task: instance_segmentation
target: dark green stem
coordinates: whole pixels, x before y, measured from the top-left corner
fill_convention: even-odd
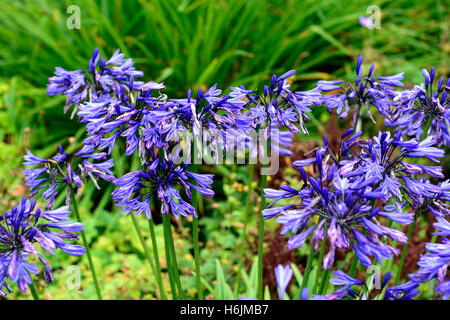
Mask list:
[[[309,254],[307,259],[307,263],[306,265],[302,283],[301,291],[303,291],[303,290],[307,285],[312,268],[314,257],[315,259],[315,253],[313,244],[311,242]]]
[[[241,235],[240,248],[239,260],[238,265],[238,270],[236,278],[235,293],[236,298],[240,291],[241,277],[241,273],[243,264],[243,260],[246,244],[245,240],[246,236],[246,233],[250,215],[251,195],[253,190],[252,185],[254,170],[254,164],[250,164],[248,179],[247,188],[248,186],[247,194],[243,228]]]
[[[396,286],[398,283],[400,279],[401,274],[403,267],[404,262],[405,260],[408,247],[415,224],[417,219],[415,217],[409,228],[408,235],[408,239],[406,244],[405,242],[402,253],[398,267],[395,280],[394,282],[394,286]]]
[[[167,299],[165,293],[164,287],[163,284],[161,268],[159,260],[158,246],[157,245],[155,233],[154,228],[154,224],[152,219],[149,219],[148,221],[150,234],[151,236],[152,245],[154,256],[156,273],[156,277],[160,291],[160,295],[161,299],[165,300]]]
[[[170,216],[167,214],[163,214],[164,233],[166,244],[166,254],[169,249],[170,262],[172,270],[173,279],[171,279],[175,282],[178,292],[178,297],[183,300],[183,293],[179,273],[176,254],[175,250],[170,221]]]
[[[198,226],[198,218],[194,217],[193,218],[193,235],[194,249],[195,263],[196,277],[197,291],[197,295],[199,300],[203,300],[203,293],[201,281],[200,257],[199,243]]]
[[[431,116],[429,116],[425,127],[421,137],[421,141],[422,141],[427,137],[429,129],[430,129],[433,119],[433,117]]]
[[[315,279],[315,283],[313,289],[313,293],[316,293],[317,287],[319,283],[319,280],[322,275],[323,268],[322,267],[322,263],[325,250],[326,242],[326,236],[322,241],[321,247],[318,260],[317,261],[317,266],[318,270],[317,275]]]
[[[98,299],[102,301],[102,296],[95,269],[94,265],[90,251],[89,244],[84,230],[80,232],[83,244],[86,250],[86,253],[88,260],[89,267],[92,275],[96,291]],[[74,190],[71,190],[71,207],[72,213],[74,213],[79,223],[82,223],[81,217],[78,210],[75,197],[75,194]]]
[[[31,293],[34,300],[40,300],[39,297],[36,286],[35,285],[33,281],[29,286],[30,290]]]
[[[331,269],[326,269],[323,277],[321,283],[318,294],[321,295],[325,292],[326,292],[326,288],[329,282],[330,275],[331,273]]]
[[[192,229],[193,239],[194,254],[195,268],[196,276],[197,296],[199,300],[203,300],[203,292],[201,279],[200,256],[199,240],[198,223],[198,217],[193,217]],[[197,192],[194,190],[192,190],[192,204],[198,216],[199,213],[199,201]],[[192,166],[191,172],[197,172],[196,164]]]
[[[270,154],[270,136],[265,142],[263,159],[264,159],[261,169],[262,178],[261,179],[261,189],[260,193],[261,199],[261,203],[259,217],[258,247],[258,299],[261,300],[263,299],[263,257],[264,227],[264,222],[263,211],[266,205],[265,203],[264,190],[267,186],[267,172],[263,172],[265,168],[265,165],[269,163],[268,161]]]
[[[155,276],[156,278],[156,273],[155,266],[148,247],[143,236],[142,231],[137,221],[137,217],[133,214],[131,215],[133,224],[139,239],[144,250],[144,252],[149,263],[153,273]]]
[[[172,257],[171,257],[174,270],[174,274],[176,282],[178,293],[180,299],[184,299],[183,292],[180,279],[179,270],[178,266],[176,253],[174,245],[174,240],[172,234],[172,232],[170,232],[169,237],[170,235],[171,246],[170,246]]]
[[[178,296],[175,283],[176,282],[173,268],[172,261],[170,238],[168,235],[171,231],[170,222],[170,218],[167,214],[163,214],[162,217],[163,219],[164,235],[165,251],[167,268],[169,276],[170,283],[173,299],[178,300]]]
[[[349,275],[352,277],[354,277],[356,273],[356,270],[359,260],[356,254],[356,252],[353,256],[352,263],[350,268]]]
[[[263,251],[264,229],[264,222],[263,213],[262,213],[265,208],[265,203],[264,190],[267,186],[267,175],[263,175],[261,185],[261,205],[259,217],[259,222],[258,245],[258,299],[263,300]]]

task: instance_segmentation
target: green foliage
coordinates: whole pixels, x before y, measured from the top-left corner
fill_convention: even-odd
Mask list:
[[[355,58],[363,53],[366,63],[375,63],[377,72],[389,74],[405,71],[408,79],[420,81],[420,68],[436,65],[438,74],[449,75],[448,9],[442,1],[428,0],[413,2],[404,0],[387,1],[248,0],[166,0],[162,1],[86,0],[69,1],[37,0],[16,1],[0,1],[0,149],[0,160],[3,166],[0,172],[0,209],[5,210],[18,201],[18,197],[28,193],[22,178],[22,157],[27,147],[44,158],[54,152],[59,143],[69,150],[77,148],[84,137],[83,127],[63,113],[64,97],[46,97],[46,85],[56,65],[68,70],[86,69],[93,50],[98,47],[102,55],[111,55],[117,47],[135,60],[137,67],[147,74],[145,80],[165,81],[168,97],[181,97],[190,89],[205,88],[217,83],[220,88],[241,84],[254,88],[260,87],[272,74],[297,69],[293,87],[307,90],[319,79],[332,79],[331,73],[348,79],[353,75]],[[203,213],[199,220],[200,228],[202,280],[207,298],[234,299],[241,297],[256,298],[257,282],[257,264],[250,252],[246,252],[247,259],[252,261],[252,266],[242,274],[242,291],[236,297],[230,285],[235,283],[240,239],[247,172],[245,166],[202,167],[216,173],[214,199],[202,199]],[[157,285],[129,217],[119,215],[109,196],[112,186],[103,185],[101,192],[89,185],[83,190],[79,205],[104,295],[106,299],[157,299]],[[96,297],[86,257],[77,258],[64,255],[50,257],[57,281],[48,288],[41,280],[38,284],[41,296],[50,299],[92,299]],[[194,266],[189,220],[177,224],[175,239],[185,297],[195,298]],[[315,143],[320,139],[330,115],[324,110],[313,110],[312,120],[308,125],[311,135],[296,143]],[[368,30],[358,24],[358,17],[366,14],[367,7],[374,4],[382,8],[381,30]],[[77,4],[81,12],[81,30],[69,30],[66,25],[67,6]],[[74,265],[81,268],[82,289],[68,289],[67,284],[71,275],[68,267]],[[296,264],[292,264],[295,277],[288,298],[301,290],[302,276]],[[132,165],[119,154],[114,156],[116,172],[125,172]],[[291,185],[298,181],[297,172],[291,168],[286,168],[283,179]],[[249,227],[249,238],[256,229],[257,203],[255,199]],[[143,217],[137,218],[152,253],[147,223]],[[163,250],[159,250],[165,288],[169,288]],[[162,224],[155,227],[158,248],[164,247]],[[296,252],[297,258],[306,256],[308,251],[304,246]],[[316,272],[314,268],[307,285],[312,289]],[[31,298],[16,291],[10,298]],[[424,297],[431,292],[431,285],[426,283]],[[270,287],[265,287],[265,298],[270,298]],[[274,224],[268,223],[268,231],[275,233]],[[349,261],[338,261],[346,267]],[[62,194],[57,202],[64,203]],[[259,184],[255,181],[255,195]]]

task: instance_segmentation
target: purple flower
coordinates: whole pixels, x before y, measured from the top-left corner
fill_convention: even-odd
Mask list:
[[[427,243],[426,246],[427,253],[421,256],[418,264],[420,268],[418,272],[409,275],[410,279],[415,282],[420,283],[427,282],[436,277],[438,285],[435,289],[438,294],[437,296],[447,300],[450,296],[450,280],[448,280],[447,271],[448,267],[450,264],[450,224],[446,218],[442,217],[438,217],[438,222],[434,224],[434,227],[441,231],[434,234],[444,236],[440,243]]]
[[[60,249],[70,255],[79,256],[84,254],[86,248],[65,242],[79,239],[76,232],[82,231],[84,226],[80,223],[74,223],[68,222],[68,215],[71,213],[67,206],[49,211],[42,211],[36,208],[36,200],[29,200],[24,197],[19,204],[0,216],[0,263],[1,267],[0,276],[0,295],[7,295],[11,290],[6,281],[8,279],[17,284],[19,288],[22,292],[26,292],[29,284],[31,284],[31,278],[30,274],[37,274],[38,270],[35,263],[29,262],[31,256],[37,258],[44,266],[44,277],[47,282],[52,282],[54,278],[52,273],[52,269],[45,259],[38,251],[40,248],[49,253],[54,255],[56,249]]]
[[[162,204],[161,213],[167,215],[170,211],[176,218],[180,215],[186,216],[189,215],[197,216],[194,208],[191,204],[191,189],[195,190],[203,196],[213,197],[214,193],[211,189],[213,175],[209,174],[200,174],[188,171],[188,165],[180,166],[175,165],[172,161],[164,158],[153,157],[144,164],[145,170],[140,170],[128,173],[114,181],[117,187],[112,194],[114,200],[117,206],[123,207],[120,213],[130,212],[134,211],[136,215],[145,212],[147,218],[151,220],[151,213],[150,202],[151,198],[160,200]],[[183,199],[177,187],[183,188],[186,194],[187,200]]]
[[[323,296],[321,295],[313,295],[313,300],[412,300],[420,292],[416,289],[419,285],[411,281],[392,287],[387,286],[391,276],[390,272],[386,273],[383,279],[377,279],[377,274],[367,279],[366,283],[363,281],[355,279],[346,274],[340,270],[332,273],[337,277],[330,279],[330,283],[342,287],[337,289],[334,293]],[[377,288],[378,292],[374,290],[372,290]],[[375,286],[380,282],[378,287]]]
[[[68,108],[74,103],[78,103],[85,99],[88,93],[88,88],[84,74],[83,70],[68,71],[60,67],[56,67],[55,76],[49,78],[49,83],[47,87],[47,94],[50,96],[61,94],[67,96],[67,101],[63,112],[67,112]]]
[[[59,153],[50,159],[43,159],[34,155],[28,150],[24,158],[25,162],[23,164],[27,167],[24,173],[26,185],[30,187],[32,197],[42,191],[42,197],[48,201],[47,208],[52,208],[58,194],[62,192],[66,192],[66,203],[68,204],[72,189],[79,189],[86,180],[88,176],[98,188],[97,179],[98,178],[111,182],[115,179],[110,169],[114,164],[112,159],[106,160],[107,153],[95,153],[94,147],[90,145],[84,145],[82,149],[72,155],[65,154],[61,145],[58,149]],[[98,160],[105,160],[104,162],[98,162]]]
[[[331,94],[323,95],[322,100],[330,111],[335,109],[340,118],[342,119],[347,117],[352,107],[354,107],[353,120],[353,125],[356,125],[356,120],[357,116],[360,112],[361,108],[365,108],[371,120],[375,123],[375,121],[370,110],[371,105],[375,106],[380,113],[388,118],[392,103],[391,99],[396,95],[392,87],[403,86],[403,73],[392,76],[376,78],[373,74],[374,67],[372,64],[366,76],[363,73],[362,63],[363,59],[361,55],[358,59],[356,69],[356,78],[354,83],[345,83],[340,80],[325,81],[323,80],[316,82],[319,90],[326,93],[331,92]],[[363,23],[368,23],[364,19]]]
[[[435,76],[435,69],[433,66],[430,73],[425,69],[422,70],[425,82],[419,86],[415,85],[413,89],[408,89],[398,92],[395,97],[396,106],[386,120],[386,125],[391,126],[395,126],[397,130],[407,135],[416,137],[416,139],[420,139],[428,121],[431,117],[431,126],[428,132],[428,136],[433,138],[439,145],[450,146],[450,105],[448,95],[450,88],[450,79],[445,80],[442,76],[437,82]]]
[[[434,161],[444,156],[444,151],[438,148],[432,147],[433,143],[432,138],[428,138],[420,142],[414,139],[405,141],[401,139],[400,134],[396,134],[394,138],[391,137],[389,132],[380,132],[377,136],[370,140],[365,144],[361,144],[362,150],[357,160],[340,169],[340,174],[348,178],[355,179],[363,186],[373,186],[376,192],[380,192],[384,194],[383,200],[386,202],[393,197],[398,203],[402,202],[403,196],[402,192],[405,191],[410,198],[418,199],[418,204],[421,204],[424,196],[433,196],[434,192],[439,191],[440,189],[417,179],[416,175],[426,173],[442,179],[443,175],[440,167],[431,167],[422,165],[412,164],[406,161],[407,158],[427,158]]]
[[[246,114],[252,122],[251,126],[254,128],[270,128],[274,126],[279,128],[283,126],[294,133],[308,133],[304,123],[310,120],[306,113],[311,111],[310,106],[321,105],[321,95],[318,87],[308,91],[291,92],[287,80],[295,74],[295,70],[291,70],[280,76],[273,75],[269,86],[265,86],[261,93],[241,87],[231,88],[232,92],[230,95],[244,102],[249,110]]]
[[[311,234],[315,251],[320,241],[330,241],[330,248],[323,260],[324,269],[329,269],[334,261],[334,253],[336,248],[349,250],[353,248],[362,264],[368,266],[372,264],[370,256],[374,256],[381,264],[383,259],[390,259],[392,255],[398,254],[398,250],[382,242],[380,237],[389,237],[399,242],[405,243],[407,239],[403,233],[395,229],[386,227],[379,223],[377,218],[381,216],[390,219],[397,211],[399,218],[393,218],[398,222],[410,223],[412,219],[412,214],[402,212],[402,206],[388,206],[384,208],[374,204],[376,199],[384,198],[384,193],[374,189],[371,183],[361,183],[359,176],[345,177],[338,173],[348,171],[349,164],[353,167],[357,162],[354,153],[362,146],[364,141],[358,138],[360,133],[352,135],[353,129],[344,134],[339,150],[335,153],[328,145],[327,136],[324,140],[325,146],[314,149],[316,156],[295,162],[293,166],[299,168],[303,183],[299,190],[288,186],[282,186],[281,190],[265,189],[265,197],[274,200],[263,212],[265,219],[277,217],[277,222],[283,225],[281,234],[292,233],[287,245],[289,249],[293,249],[303,245]],[[280,200],[291,198],[300,200],[278,207],[271,207]],[[317,177],[307,176],[305,166],[313,166]],[[360,232],[363,227],[368,233]]]
[[[341,270],[337,270],[332,272],[336,278],[332,278],[330,279],[330,283],[336,286],[344,286],[337,291],[343,291],[354,285],[360,285],[364,284],[364,282],[360,280],[355,279],[346,274],[342,271]]]
[[[289,264],[283,267],[280,263],[275,269],[275,275],[278,288],[279,298],[282,300],[284,297],[286,289],[293,275],[293,271],[290,265]]]

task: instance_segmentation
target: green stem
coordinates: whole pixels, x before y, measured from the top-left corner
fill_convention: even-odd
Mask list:
[[[313,289],[314,294],[315,293],[318,285],[319,283],[319,279],[322,275],[323,268],[322,267],[322,263],[325,249],[326,241],[326,236],[322,241],[319,257],[317,261],[318,272],[316,277],[315,282]]]
[[[91,272],[93,279],[98,299],[102,301],[102,296],[95,269],[90,251],[89,244],[84,230],[83,229],[80,233],[84,247],[85,247],[88,260],[89,268]],[[82,223],[81,217],[78,210],[75,197],[75,194],[74,190],[71,190],[71,207],[72,211],[75,215],[79,223]]]
[[[263,213],[262,213],[265,208],[265,203],[264,190],[267,186],[267,175],[263,175],[261,185],[262,185],[261,190],[261,205],[259,217],[259,222],[258,245],[258,299],[261,300],[263,299],[263,251],[264,229],[264,222]]]
[[[183,292],[180,279],[179,270],[178,266],[176,253],[174,245],[174,240],[173,238],[171,228],[170,231],[169,235],[170,239],[170,246],[172,257],[171,256],[175,279],[178,292],[180,299],[184,299]],[[171,227],[170,223],[169,226]]]
[[[303,291],[303,290],[307,285],[312,268],[313,261],[315,257],[315,253],[313,244],[311,243],[310,247],[310,251],[308,256],[302,283],[301,291]]]
[[[143,236],[142,231],[137,221],[137,217],[133,214],[131,215],[133,224],[139,239],[144,250],[144,252],[152,270],[152,272],[156,277],[156,273],[155,266],[148,247]]]
[[[193,217],[192,229],[193,235],[194,258],[195,262],[197,294],[198,300],[203,300],[203,292],[201,279],[200,256],[199,240],[198,223],[198,217]],[[197,192],[194,190],[192,190],[192,204],[198,216],[199,213],[199,201]],[[191,172],[197,172],[197,168],[196,165],[192,165]]]
[[[201,280],[200,257],[198,229],[198,218],[194,217],[193,218],[193,239],[194,245],[195,265],[196,275],[197,291],[197,295],[199,300],[203,300],[203,293],[201,281]]]
[[[166,299],[162,284],[161,271],[156,268],[151,254],[149,249],[143,236],[142,231],[137,221],[137,217],[133,215],[131,215],[133,223],[133,225],[143,248],[147,259],[149,263],[153,273],[157,281],[160,293],[160,297],[163,299]],[[159,261],[157,260],[157,252],[155,255],[155,260],[157,261],[159,266]],[[154,252],[155,250],[155,246],[153,246]],[[149,220],[149,224],[150,222],[152,220]],[[152,238],[152,243],[154,242]],[[153,227],[153,222],[152,225]]]
[[[353,256],[352,262],[349,273],[349,276],[354,277],[356,273],[356,270],[359,260],[356,254],[356,252]]]
[[[326,271],[325,269],[325,273],[322,279],[322,281],[319,290],[319,295],[321,295],[325,292],[328,285],[331,272],[330,273],[331,269],[327,269]]]
[[[408,239],[406,244],[405,242],[402,253],[398,267],[395,280],[394,282],[394,286],[396,286],[398,283],[400,279],[401,274],[403,267],[404,262],[405,260],[408,247],[415,224],[417,219],[415,217],[409,228],[408,235]]]
[[[261,189],[260,193],[261,199],[261,203],[259,217],[258,247],[258,299],[261,300],[263,299],[263,253],[264,231],[264,225],[263,210],[265,209],[266,203],[265,204],[264,190],[267,186],[267,172],[263,172],[264,165],[269,164],[268,159],[270,155],[270,136],[265,142],[263,159],[264,157],[263,165],[261,168],[261,172],[262,176],[261,181]]]
[[[236,278],[235,293],[236,298],[240,291],[241,277],[241,273],[243,264],[243,260],[246,244],[245,240],[246,236],[247,226],[249,221],[250,213],[251,198],[251,194],[253,190],[252,185],[254,170],[254,164],[250,164],[248,179],[247,188],[248,186],[247,194],[243,228],[241,235],[239,261],[238,266],[238,270]]]
[[[155,233],[153,220],[149,219],[148,221],[150,234],[151,236],[152,245],[154,256],[156,273],[156,277],[158,282],[158,284],[160,291],[160,295],[163,300],[167,300],[165,293],[165,292],[163,284],[161,268],[159,260],[158,246],[157,245]]]
[[[170,283],[173,299],[178,300],[178,296],[177,294],[175,282],[176,282],[173,270],[171,255],[170,242],[170,237],[167,235],[171,232],[170,223],[170,219],[167,214],[163,214],[162,217],[163,219],[164,235],[165,251],[167,268],[169,276]]]
[[[430,129],[433,119],[433,117],[431,116],[429,116],[425,127],[421,137],[421,141],[422,141],[427,137],[429,129]]]
[[[173,240],[171,227],[170,220],[170,216],[167,214],[163,214],[164,233],[166,246],[166,255],[168,252],[168,256],[170,256],[170,263],[172,271],[172,278],[171,282],[174,282],[177,288],[178,292],[178,297],[183,300],[183,293],[180,279],[179,272],[174,244],[174,240]]]
[[[358,108],[358,111],[356,115],[355,121],[353,125],[353,129],[355,133],[356,132],[358,131],[358,123],[360,122],[361,118],[362,109],[360,105]]]
[[[30,286],[29,284],[30,291],[34,300],[40,300],[39,297],[36,286],[35,286],[34,282],[31,282]]]

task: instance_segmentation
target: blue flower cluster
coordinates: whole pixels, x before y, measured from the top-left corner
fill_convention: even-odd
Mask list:
[[[36,207],[36,200],[29,200],[24,197],[19,204],[0,216],[0,295],[4,296],[11,292],[9,281],[16,283],[22,292],[26,292],[28,287],[32,282],[30,274],[37,274],[39,271],[33,259],[41,262],[44,267],[44,277],[47,282],[51,283],[54,279],[51,266],[47,262],[45,258],[38,250],[42,249],[46,252],[54,255],[57,248],[70,255],[77,256],[84,255],[85,247],[68,243],[68,241],[78,240],[78,235],[75,233],[83,230],[83,224],[69,222],[70,209],[66,206],[54,210],[42,211]]]
[[[213,174],[200,174],[192,172],[188,170],[188,165],[178,166],[171,161],[160,157],[156,157],[152,160],[147,162],[143,165],[144,169],[128,173],[115,181],[115,183],[118,187],[112,194],[114,200],[118,206],[124,207],[120,213],[135,211],[137,215],[144,212],[147,218],[151,220],[151,211],[150,204],[152,197],[160,201],[162,205],[161,213],[166,214],[170,212],[178,219],[178,215],[188,216],[189,214],[197,217],[194,207],[189,202],[192,202],[191,188],[197,191],[203,196],[213,197],[214,193],[211,189]],[[182,198],[179,191],[174,186],[183,185],[189,203]]]
[[[354,108],[353,119],[354,126],[356,124],[356,120],[363,108],[363,106],[374,123],[375,121],[370,110],[370,106],[374,106],[381,114],[387,117],[391,109],[391,102],[396,96],[395,88],[404,86],[402,81],[404,77],[402,73],[391,76],[377,77],[373,74],[375,65],[371,65],[367,74],[365,75],[362,67],[363,57],[359,56],[356,67],[356,78],[354,83],[345,83],[341,80],[324,80],[318,81],[317,85],[320,91],[326,93],[321,100],[331,112],[334,108],[341,119],[347,117],[352,107]]]
[[[387,286],[392,274],[389,272],[385,275],[378,287],[376,287],[377,282],[381,280],[376,278],[377,276],[376,272],[373,276],[368,279],[368,283],[354,278],[346,274],[340,270],[333,271],[335,278],[331,278],[330,281],[334,286],[342,286],[333,293],[325,295],[313,295],[312,300],[412,300],[420,292],[416,288],[420,285],[414,281],[409,281],[403,284],[391,287]]]
[[[448,94],[450,90],[450,79],[445,80],[443,76],[437,81],[435,81],[435,68],[433,67],[429,73],[425,68],[422,72],[425,82],[415,86],[411,89],[408,89],[395,93],[393,107],[385,121],[387,126],[393,126],[404,135],[413,136],[418,139],[424,134],[424,130],[427,130],[426,123],[431,120],[430,130],[425,133],[437,140],[439,145],[450,146],[450,104]]]
[[[342,136],[338,150],[332,150],[325,135],[324,145],[311,151],[316,156],[293,162],[293,166],[298,169],[303,182],[299,188],[283,185],[278,189],[265,189],[265,197],[274,201],[263,212],[265,219],[275,218],[283,226],[281,234],[291,234],[286,247],[293,249],[302,246],[311,235],[312,244],[317,251],[320,241],[328,241],[329,249],[322,262],[324,270],[333,266],[335,249],[353,250],[361,263],[366,267],[372,264],[372,255],[381,265],[383,259],[390,259],[399,253],[398,249],[386,243],[386,237],[401,243],[407,243],[408,237],[402,232],[390,226],[394,223],[406,225],[411,224],[419,215],[431,213],[439,221],[435,225],[441,232],[435,234],[448,237],[450,208],[450,180],[446,178],[440,165],[426,165],[427,161],[438,163],[446,153],[439,147],[448,145],[449,111],[447,94],[450,82],[441,77],[434,89],[435,68],[422,71],[426,83],[412,89],[396,90],[403,86],[403,73],[392,76],[376,78],[373,74],[374,66],[364,75],[362,65],[363,60],[360,56],[356,65],[356,82],[346,84],[342,81],[320,81],[316,84],[323,95],[318,101],[323,104],[331,111],[335,110],[341,119],[346,118],[354,106],[353,127]],[[416,295],[418,283],[437,277],[440,285],[435,288],[446,300],[450,294],[450,284],[445,281],[448,263],[448,239],[444,238],[440,244],[428,243],[427,247],[428,253],[419,260],[420,271],[410,276],[412,281],[393,288],[385,288],[384,299],[408,299]],[[385,119],[386,125],[395,127],[393,136],[388,132],[380,132],[373,138],[366,140],[361,138],[362,132],[354,133],[363,105],[374,122],[371,106],[375,107]],[[368,297],[348,290],[350,286],[364,284],[338,270],[335,274],[338,278],[330,282],[334,284],[346,284],[343,288],[323,299],[367,298]],[[276,272],[278,278],[283,274],[280,270]],[[388,275],[384,282],[383,289],[389,280]],[[273,206],[280,201],[285,203],[279,206]],[[281,293],[284,287],[280,286]]]
[[[244,147],[255,153],[255,144],[248,132],[252,130],[264,129],[266,138],[273,135],[272,147],[275,151],[289,155],[293,154],[289,150],[293,133],[307,132],[304,122],[310,119],[306,114],[311,106],[321,104],[321,94],[318,88],[305,92],[291,92],[288,80],[296,71],[290,71],[278,77],[273,75],[269,86],[265,86],[261,93],[242,87],[231,88],[231,93],[225,95],[215,85],[206,91],[199,89],[195,98],[190,89],[185,99],[170,99],[160,91],[166,86],[152,81],[146,83],[134,80],[144,74],[134,69],[132,59],[125,59],[118,49],[109,60],[103,59],[96,48],[89,63],[89,70],[67,71],[58,67],[48,86],[48,95],[63,94],[67,99],[66,109],[73,105],[80,121],[86,124],[88,137],[83,141],[84,149],[107,149],[106,155],[110,155],[119,137],[126,138],[125,156],[130,156],[138,150],[143,168],[114,180],[117,188],[112,195],[117,205],[123,207],[122,212],[145,213],[150,218],[150,199],[152,195],[161,201],[164,214],[171,212],[174,216],[190,214],[197,215],[190,202],[191,187],[204,196],[214,196],[211,188],[212,176],[188,171],[189,162],[182,166],[177,165],[169,152],[188,132],[194,139],[199,139],[204,128],[219,134],[205,137],[211,142],[219,143],[218,149],[226,150],[241,146],[238,141],[245,141]],[[181,197],[177,185],[186,190],[187,200]],[[234,137],[234,144],[229,144],[230,136]],[[280,131],[281,127],[286,127],[289,131]],[[36,177],[37,171],[28,174]]]
[[[98,188],[97,178],[112,182],[116,179],[110,169],[114,166],[113,159],[106,160],[107,154],[104,152],[95,152],[93,148],[89,145],[84,147],[72,155],[66,154],[60,145],[58,154],[50,159],[44,159],[36,156],[28,150],[26,155],[24,156],[25,162],[23,163],[27,168],[24,173],[26,184],[32,192],[30,197],[33,197],[43,190],[42,197],[48,201],[47,208],[53,208],[56,198],[61,192],[66,195],[66,204],[70,205],[70,195],[73,190],[81,189],[84,182],[89,176]],[[100,162],[97,160],[105,160]]]
[[[422,255],[418,263],[421,268],[417,273],[410,275],[410,279],[418,283],[427,282],[437,277],[438,284],[435,289],[438,293],[438,297],[441,296],[445,299],[450,298],[450,280],[446,277],[447,269],[450,264],[450,223],[443,216],[438,218],[438,222],[433,225],[438,230],[435,234],[443,237],[440,243],[427,243],[426,248],[428,252],[424,255]]]
[[[411,89],[403,89],[403,73],[390,76],[374,76],[374,64],[364,73],[362,56],[356,62],[356,81],[346,83],[340,80],[318,81],[316,87],[308,91],[291,91],[291,83],[296,71],[292,70],[278,76],[274,75],[261,91],[236,86],[226,95],[215,85],[206,90],[198,89],[196,96],[190,89],[184,99],[172,99],[162,92],[166,88],[162,83],[137,81],[145,74],[135,69],[133,61],[118,50],[107,60],[95,48],[87,70],[70,71],[57,67],[47,89],[48,95],[66,95],[65,113],[73,106],[73,116],[86,126],[86,136],[80,149],[72,154],[66,154],[60,145],[58,155],[50,159],[43,159],[28,151],[24,161],[26,182],[34,196],[42,191],[42,197],[48,201],[46,209],[52,210],[57,195],[66,192],[68,204],[72,192],[82,187],[89,176],[97,187],[97,178],[114,183],[113,200],[123,213],[145,214],[148,219],[152,218],[151,202],[160,203],[161,213],[176,216],[197,216],[192,200],[192,189],[206,197],[214,197],[212,174],[197,173],[190,158],[181,165],[172,150],[193,140],[215,144],[216,151],[237,148],[255,157],[259,150],[252,133],[260,129],[275,152],[290,156],[293,134],[309,134],[306,126],[311,108],[323,105],[343,119],[353,110],[353,126],[343,134],[337,151],[330,145],[326,135],[323,144],[307,154],[312,156],[292,163],[300,174],[302,184],[298,187],[283,185],[279,189],[265,188],[265,197],[274,201],[263,211],[264,219],[275,218],[282,226],[281,234],[290,236],[286,247],[294,250],[310,240],[316,252],[320,244],[328,250],[321,261],[324,269],[333,268],[336,250],[353,250],[361,264],[367,267],[376,261],[381,264],[399,253],[393,242],[408,244],[408,237],[392,224],[412,225],[420,214],[431,213],[438,221],[435,225],[443,239],[440,243],[427,243],[428,252],[419,261],[420,270],[410,276],[411,281],[395,287],[388,287],[390,273],[384,277],[379,299],[413,299],[419,283],[438,278],[437,293],[446,299],[450,296],[450,285],[446,278],[449,255],[450,180],[446,178],[439,163],[446,153],[442,148],[450,143],[449,80],[435,81],[435,69],[421,71],[426,82]],[[66,244],[64,239],[74,240],[83,225],[67,223],[67,207],[51,211],[34,211],[35,201],[24,200],[1,219],[0,240],[0,294],[7,294],[10,290],[5,278],[17,283],[23,292],[30,283],[30,274],[38,273],[35,265],[28,262],[29,255],[36,255],[44,265],[47,280],[52,281],[51,268],[37,252],[32,244],[37,243],[46,251],[58,248],[74,256],[85,252],[81,247]],[[313,299],[370,299],[372,293],[365,290],[355,292],[352,288],[366,284],[338,270],[330,283],[342,287],[332,294],[323,296],[313,295]],[[110,156],[120,138],[126,141],[125,156],[139,155],[141,168],[116,178],[111,170],[114,164]],[[363,139],[358,124],[364,110],[375,123],[374,109],[380,113],[393,132],[381,132],[369,139]],[[293,272],[290,266],[280,266],[275,269],[280,299],[284,296]],[[308,299],[308,291],[302,290],[302,299]],[[51,222],[39,225],[39,217]],[[63,230],[61,235],[55,234],[51,228]],[[286,204],[275,206],[279,201]]]
[[[316,250],[320,241],[329,241],[330,249],[323,261],[323,267],[328,270],[334,263],[335,249],[353,249],[363,265],[368,266],[372,264],[370,256],[374,256],[379,263],[398,253],[397,249],[384,243],[380,238],[388,237],[398,242],[405,243],[408,237],[400,231],[383,225],[377,220],[383,217],[404,224],[412,223],[413,213],[402,212],[400,203],[382,205],[389,191],[376,186],[381,182],[369,177],[353,174],[342,174],[348,172],[357,173],[357,170],[348,171],[349,165],[355,167],[357,158],[364,159],[364,151],[367,146],[365,141],[359,138],[362,132],[352,134],[354,129],[349,129],[343,136],[340,143],[340,148],[336,154],[328,144],[328,140],[325,136],[325,145],[315,151],[315,157],[293,162],[293,166],[299,169],[304,184],[299,190],[286,186],[282,186],[281,190],[265,189],[265,197],[274,200],[263,212],[265,219],[277,217],[277,222],[283,225],[282,234],[290,232],[293,236],[289,240],[287,246],[291,249],[301,246],[312,233],[312,244]],[[294,197],[299,199],[299,203],[270,208],[279,200]],[[312,165],[318,177],[308,176],[304,168]]]
[[[448,146],[450,142],[450,106],[448,94],[450,87],[450,79],[445,80],[443,76],[435,82],[435,75],[436,71],[434,66],[429,73],[426,69],[421,70],[425,81],[411,89],[397,90],[403,86],[403,73],[390,76],[377,77],[373,75],[374,65],[370,66],[368,73],[364,75],[362,66],[363,58],[359,56],[356,67],[356,78],[354,83],[345,83],[341,80],[318,81],[317,86],[324,94],[322,101],[330,111],[335,110],[340,118],[346,118],[352,107],[354,108],[353,119],[354,125],[361,112],[361,108],[365,107],[370,118],[376,122],[369,107],[373,106],[384,116],[386,126],[392,126],[403,135],[411,136],[418,139],[424,134],[424,130],[433,137],[437,144]],[[425,124],[430,121],[429,131]]]

